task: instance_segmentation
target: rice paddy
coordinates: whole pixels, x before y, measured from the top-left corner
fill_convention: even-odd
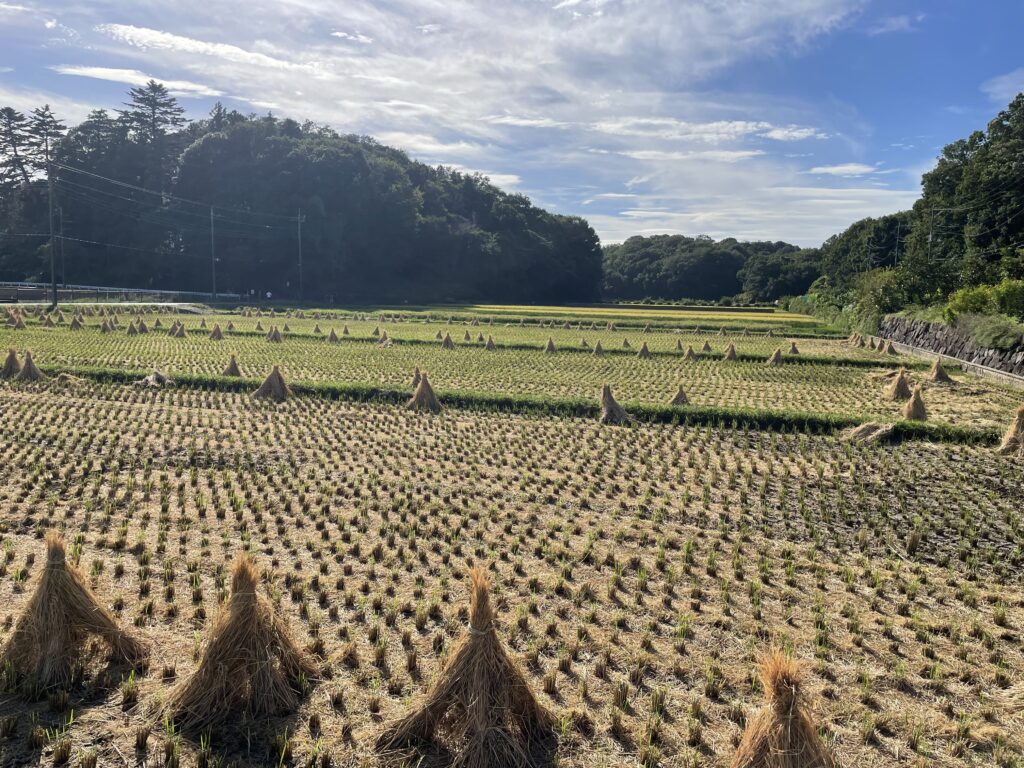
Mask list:
[[[521,311],[452,317],[327,317],[143,314],[149,333],[128,336],[129,313],[106,333],[92,314],[73,332],[67,307],[63,324],[26,316],[24,329],[0,327],[0,349],[32,350],[46,381],[0,381],[0,530],[1,764],[137,765],[423,765],[724,766],[778,750],[778,702],[800,701],[799,751],[816,765],[1020,765],[1024,754],[1024,594],[1024,499],[1019,442],[996,450],[1023,394],[952,369],[953,385],[927,382],[929,362],[852,346],[842,339],[799,336],[783,317],[774,332],[702,330],[678,309],[663,326],[591,330],[588,315],[563,311],[573,327],[542,327]],[[102,634],[77,634],[55,684],[8,650],[25,636],[18,629],[48,572],[47,530],[63,536],[70,578],[110,616]],[[960,430],[890,442],[854,442],[839,428],[806,429],[795,419],[755,428],[738,416],[763,409],[900,425],[905,400],[885,396],[901,366],[926,405],[926,422]],[[516,409],[517,397],[592,403],[593,413]],[[630,425],[601,424],[601,385],[608,384]],[[276,364],[285,383],[284,397],[251,397]],[[401,393],[390,400],[345,396],[356,385]],[[507,408],[458,397],[467,391],[504,399]],[[113,653],[123,633],[148,653]],[[416,367],[428,373],[435,402],[412,380]],[[156,367],[170,380],[136,384]],[[223,373],[234,354],[243,379]],[[675,414],[674,420],[647,418],[656,407]],[[184,338],[167,333],[176,318],[185,324]],[[667,405],[681,386],[690,404]],[[769,366],[766,358],[781,346],[783,363]],[[487,719],[514,709],[514,722]],[[732,342],[739,359],[719,358]]]

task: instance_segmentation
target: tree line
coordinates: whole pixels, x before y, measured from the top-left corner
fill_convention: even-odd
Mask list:
[[[65,255],[59,279],[72,283],[210,291],[215,280],[221,291],[338,302],[471,301],[558,303],[645,299],[762,302],[803,296],[794,306],[870,330],[882,314],[910,304],[941,302],[957,291],[1024,278],[1024,94],[1019,95],[982,130],[945,147],[934,169],[922,177],[922,195],[911,210],[860,220],[815,248],[802,249],[784,242],[755,242],[676,235],[637,237],[603,247],[585,219],[544,212],[522,195],[502,192],[482,176],[412,161],[402,152],[363,136],[341,135],[326,126],[267,115],[244,115],[217,104],[206,118],[187,122],[182,108],[160,83],[152,82],[130,90],[125,108],[113,114],[98,109],[70,130],[46,105],[25,115],[10,107],[0,109],[0,280],[18,280],[48,277],[49,175]]]
[[[267,115],[244,115],[217,104],[206,118],[188,122],[175,98],[154,81],[131,90],[123,111],[94,110],[81,124],[68,129],[45,106],[26,116],[9,107],[0,111],[0,280],[49,278],[49,206],[47,176],[52,180],[57,230],[63,232],[63,270],[57,269],[60,282],[209,292],[215,279],[220,291],[316,301],[381,302],[497,301],[506,302],[585,302],[599,299],[602,275],[600,242],[588,222],[578,217],[556,215],[535,207],[526,196],[501,191],[482,176],[412,161],[403,152],[362,136],[342,135],[325,126]]]

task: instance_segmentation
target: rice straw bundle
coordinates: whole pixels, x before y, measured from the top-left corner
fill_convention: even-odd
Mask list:
[[[800,689],[803,679],[803,671],[798,663],[780,651],[774,650],[761,660],[758,669],[765,696],[765,706],[748,724],[730,764],[732,768],[834,768],[835,761],[820,739],[815,725],[808,712]]]
[[[28,382],[45,381],[48,377],[34,364],[31,351],[26,351],[24,357],[24,362],[19,372],[15,375],[14,380],[21,382]]]
[[[258,592],[259,577],[252,560],[240,554],[233,565],[231,594],[227,606],[214,621],[195,672],[171,693],[163,713],[186,731],[199,732],[243,716],[256,718],[295,712],[304,694],[305,680],[316,676],[318,670],[312,659],[293,639],[285,622],[277,615],[271,602]]]
[[[240,377],[241,373],[235,355],[231,354],[229,363],[223,371],[221,375],[232,377]]]
[[[602,410],[600,422],[606,424],[613,424],[617,425],[630,423],[630,419],[627,413],[617,402],[614,397],[608,384],[603,384],[601,394],[601,406]]]
[[[435,414],[441,412],[441,406],[429,382],[427,373],[424,371],[420,376],[420,380],[416,386],[414,394],[407,404],[408,409],[416,411],[428,411]]]
[[[451,653],[434,683],[416,709],[387,728],[377,741],[377,750],[383,752],[440,744],[453,755],[453,764],[465,768],[525,768],[537,764],[533,755],[536,746],[552,735],[554,718],[535,698],[523,673],[507,654],[497,634],[486,571],[475,567],[471,572],[470,619],[469,627]]]
[[[18,359],[16,349],[10,348],[3,367],[0,371],[0,379],[13,379],[18,375],[21,369],[21,365]]]
[[[67,560],[64,541],[60,535],[52,531],[46,534],[47,561],[40,579],[0,656],[0,664],[9,664],[19,673],[30,678],[38,689],[66,688],[73,678],[74,667],[82,662],[87,638],[97,636],[102,639],[116,658],[133,664],[142,661],[147,656],[147,649],[142,642],[118,626],[113,616],[97,599],[81,571]]]
[[[253,393],[253,397],[259,399],[271,399],[277,403],[281,403],[291,395],[291,391],[284,379],[279,369],[279,365],[274,365],[270,373],[258,389]]]
[[[1004,435],[1000,445],[997,450],[1000,455],[1009,455],[1015,453],[1019,453],[1024,457],[1024,406],[1021,406],[1016,412],[1015,416]]]
[[[689,404],[688,398],[683,388],[682,384],[679,384],[676,394],[674,395],[669,404],[675,406],[681,406]]]
[[[910,388],[905,369],[900,369],[898,373],[889,386],[886,391],[886,399],[894,401],[905,400],[911,397],[912,393]]]
[[[916,421],[925,421],[927,418],[927,411],[922,396],[921,385],[916,385],[914,389],[910,400],[903,407],[901,413],[904,419]]]
[[[936,358],[927,376],[927,380],[934,383],[940,383],[949,384],[954,383],[954,381],[945,370],[939,358]]]

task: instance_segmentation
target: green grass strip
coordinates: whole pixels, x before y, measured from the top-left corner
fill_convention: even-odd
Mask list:
[[[635,422],[691,426],[707,425],[757,430],[817,434],[832,434],[871,420],[843,414],[825,414],[782,410],[693,405],[679,406],[626,402],[622,404]],[[475,411],[544,416],[595,419],[601,414],[597,400],[565,399],[524,395],[438,390],[437,395],[445,407]],[[294,393],[340,401],[400,405],[408,401],[412,392],[354,383],[299,383],[288,383]],[[962,444],[995,445],[999,438],[998,431],[935,423],[902,421],[896,423],[894,437],[899,440],[913,439]],[[212,391],[235,392],[253,392],[261,384],[258,379],[196,374],[179,374],[174,377],[175,386]],[[40,366],[50,376],[60,372],[102,383],[135,383],[147,375],[148,371],[91,367],[65,368]]]

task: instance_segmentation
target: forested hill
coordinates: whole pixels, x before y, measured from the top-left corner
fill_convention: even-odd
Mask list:
[[[112,115],[100,109],[69,131],[43,107],[26,116],[8,107],[0,111],[0,280],[48,279],[47,223],[46,165],[52,159],[56,208],[63,223],[66,281],[78,283],[210,291],[212,280],[210,222],[212,205],[217,284],[222,292],[272,291],[276,297],[296,299],[299,292],[299,213],[301,209],[303,294],[307,300],[424,302],[483,299],[507,302],[568,302],[597,300],[601,286],[601,249],[597,236],[584,219],[551,214],[534,206],[524,195],[502,192],[483,177],[412,161],[401,151],[360,136],[341,135],[323,126],[270,116],[246,116],[217,106],[205,120],[185,122],[182,109],[160,84],[133,89],[126,110]]]
[[[802,249],[784,242],[743,242],[729,237],[717,242],[707,236],[657,235],[648,237],[633,236],[621,244],[604,247],[604,293],[609,298],[631,300],[647,298],[676,300],[681,299],[714,300],[741,294],[745,300],[761,301],[802,294],[818,275],[818,253],[816,249]]]

